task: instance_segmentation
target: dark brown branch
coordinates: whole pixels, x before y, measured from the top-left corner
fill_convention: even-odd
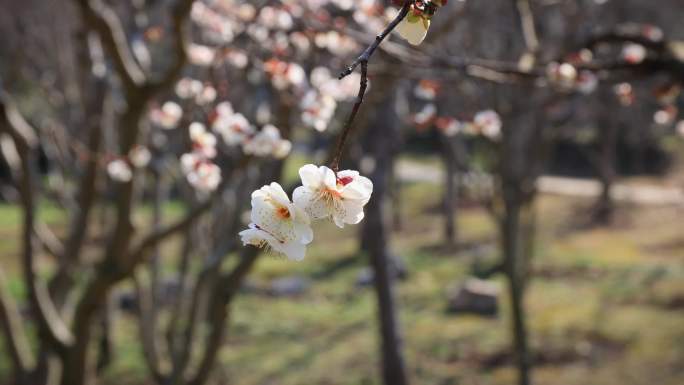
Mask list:
[[[337,78],[342,79],[351,74],[358,66],[368,62],[376,50],[384,40],[397,26],[408,14],[411,5],[414,1],[405,1],[405,2],[400,11],[393,21],[375,38],[374,42],[369,45],[360,56],[355,59],[350,66],[345,69]]]
[[[333,171],[337,172],[339,169],[339,163],[347,140],[352,130],[354,121],[363,102],[368,83],[368,63],[373,54],[384,40],[408,14],[410,7],[413,2],[407,0],[395,18],[375,39],[354,62],[341,73],[338,78],[341,79],[349,75],[359,66],[361,67],[361,75],[359,91],[354,105],[348,119],[343,127],[335,148],[333,157],[330,166]]]
[[[360,65],[361,67],[361,77],[360,86],[356,101],[348,118],[338,138],[335,148],[334,156],[331,162],[331,169],[336,172],[339,171],[339,163],[347,140],[352,130],[354,121],[363,102],[368,83],[368,79],[367,75],[368,71],[368,65],[367,61],[362,61]]]

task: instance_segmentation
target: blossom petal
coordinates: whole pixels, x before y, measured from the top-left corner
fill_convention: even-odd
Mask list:
[[[300,168],[299,173],[303,186],[309,187],[314,189],[319,188],[322,182],[322,178],[319,172],[319,168],[312,164],[308,164]]]

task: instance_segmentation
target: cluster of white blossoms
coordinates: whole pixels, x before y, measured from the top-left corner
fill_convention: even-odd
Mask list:
[[[447,4],[447,0],[416,0],[410,7],[408,14],[396,27],[396,32],[403,38],[413,45],[420,45],[425,38],[429,29],[432,17],[438,8]]]
[[[312,221],[330,219],[341,229],[346,224],[358,224],[364,217],[363,209],[370,199],[373,189],[372,181],[360,175],[357,171],[347,170],[336,173],[328,167],[309,164],[298,170],[303,185],[295,189],[292,202],[280,185],[274,182],[253,192],[251,203],[251,222],[246,230],[239,233],[244,244],[269,249],[281,254],[292,260],[300,261],[305,257],[307,245],[313,241]]]
[[[176,83],[175,90],[177,96],[183,100],[193,100],[198,105],[202,106],[210,104],[216,100],[217,92],[215,88],[208,84],[204,84],[198,80],[185,77],[181,79]]]
[[[328,69],[324,67],[316,67],[311,71],[308,88],[304,93],[299,104],[301,112],[301,121],[307,127],[313,128],[321,133],[328,128],[330,122],[333,118],[339,103],[354,98],[358,90],[358,85],[360,81],[360,74],[354,73],[341,80],[333,77]]]
[[[212,162],[217,153],[216,148],[216,138],[212,133],[207,131],[203,123],[194,122],[189,125],[189,132],[192,143],[192,151],[188,153],[183,154],[180,159],[182,170],[189,184],[198,191],[203,192],[210,192],[215,190],[221,182],[221,171],[219,167]]]
[[[259,130],[258,130],[249,122],[245,116],[233,110],[232,105],[228,102],[223,102],[216,105],[212,126],[213,131],[220,135],[227,146],[241,146],[242,150],[245,154],[261,157],[265,157],[269,156],[279,159],[285,158],[290,153],[292,146],[291,142],[282,137],[279,129],[271,124],[267,124]]]
[[[452,117],[441,117],[436,119],[436,126],[447,136],[453,136],[459,134],[470,136],[476,136],[480,135],[491,140],[497,140],[501,137],[502,121],[498,113],[493,110],[486,110],[476,113],[471,121],[465,121],[456,119]]]
[[[176,103],[171,101],[167,101],[159,108],[155,108],[151,109],[150,114],[150,120],[156,125],[164,129],[173,129],[177,127],[179,122],[183,115],[182,108]]]
[[[655,112],[653,120],[657,124],[663,126],[669,126],[674,125],[679,115],[679,110],[677,102],[682,92],[682,87],[677,83],[672,83],[670,84],[666,84],[657,88],[653,92],[657,100],[660,105],[660,109]]]
[[[117,182],[123,183],[128,182],[133,178],[133,169],[136,168],[140,169],[146,167],[149,163],[151,159],[151,153],[145,146],[137,145],[131,149],[126,157],[118,157],[109,161],[106,168],[108,174],[111,179]]]
[[[572,64],[567,62],[563,63],[554,62],[547,64],[546,72],[549,83],[554,87],[562,91],[576,91],[587,95],[593,93],[596,89],[599,83],[598,78],[592,71],[584,70],[578,71],[576,67]]]

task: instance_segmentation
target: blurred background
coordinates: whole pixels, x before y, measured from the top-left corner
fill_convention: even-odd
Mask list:
[[[681,385],[684,377],[684,119],[680,112],[684,74],[684,3],[678,0],[569,0],[409,1],[405,6],[436,8],[424,43],[414,47],[392,32],[371,58],[368,70],[369,87],[341,156],[341,169],[358,170],[373,181],[374,191],[361,223],[339,229],[330,221],[315,222],[315,238],[302,262],[241,244],[238,234],[248,224],[251,192],[277,180],[289,194],[301,183],[297,170],[305,164],[329,165],[363,79],[358,70],[340,81],[336,78],[395,17],[404,2],[373,0],[71,0],[0,0],[0,384],[262,385],[335,384],[598,384]]]

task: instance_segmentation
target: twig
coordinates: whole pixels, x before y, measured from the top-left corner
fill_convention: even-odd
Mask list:
[[[408,14],[410,7],[413,3],[413,0],[407,0],[396,17],[375,39],[354,62],[341,73],[338,78],[340,80],[351,74],[357,67],[361,66],[361,75],[360,86],[356,101],[337,141],[333,158],[331,162],[331,169],[336,172],[339,170],[339,162],[347,140],[352,130],[354,121],[363,102],[368,83],[368,62],[376,50],[384,40]]]
[[[371,57],[382,42],[397,26],[408,14],[411,5],[414,1],[406,1],[398,14],[392,22],[376,37],[374,42],[368,46],[364,52],[348,67],[340,74],[338,78],[340,80],[349,75],[360,65],[364,63],[367,64]]]

